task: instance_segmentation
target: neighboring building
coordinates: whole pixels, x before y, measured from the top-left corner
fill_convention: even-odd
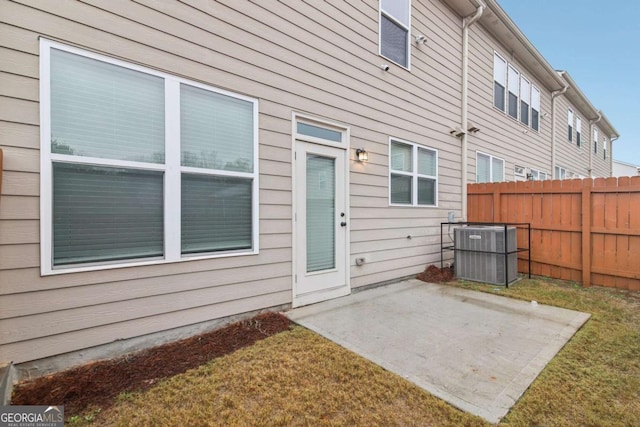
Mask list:
[[[640,166],[624,162],[617,160],[613,160],[613,176],[617,177],[634,176],[640,176]]]
[[[252,2],[195,0],[175,1],[0,1],[0,146],[4,152],[4,180],[0,205],[0,360],[20,363],[24,372],[40,372],[196,333],[232,316],[311,303],[351,293],[354,289],[414,275],[440,257],[440,224],[453,211],[458,219],[466,216],[466,182],[551,177],[556,166],[576,175],[610,174],[587,153],[591,119],[610,158],[615,129],[590,104],[566,74],[557,74],[493,0],[482,6],[474,0],[367,0],[354,5],[349,2]],[[565,140],[568,107],[580,118],[584,144]]]

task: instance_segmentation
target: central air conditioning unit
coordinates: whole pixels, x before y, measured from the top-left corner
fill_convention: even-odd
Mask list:
[[[507,285],[517,279],[517,259],[516,228],[500,226],[471,226],[467,227],[454,228],[454,244],[455,254],[454,258],[455,274],[458,278],[499,285]]]

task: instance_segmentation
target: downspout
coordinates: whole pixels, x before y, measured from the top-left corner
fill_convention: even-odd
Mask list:
[[[570,85],[565,85],[562,89],[558,90],[552,92],[551,99],[551,122],[552,120],[551,129],[551,174],[555,179],[556,153],[556,126],[555,101],[557,97],[564,94],[568,89]],[[561,71],[559,74],[564,77],[565,72]]]
[[[463,19],[462,38],[462,94],[461,127],[464,133],[461,138],[461,172],[462,220],[466,222],[467,216],[467,185],[468,161],[467,157],[468,145],[467,122],[468,124],[468,73],[469,55],[468,51],[469,39],[469,29],[481,16],[486,6],[481,0],[477,0],[477,9],[474,15]]]
[[[610,147],[609,154],[609,167],[610,171],[609,172],[609,176],[612,177],[613,175],[613,142],[619,139],[619,136],[612,138],[609,139],[609,149]]]
[[[590,134],[589,139],[592,140],[593,138],[594,132],[594,128],[595,124],[599,122],[602,118],[602,116],[601,111],[597,111],[598,117],[594,119],[589,121],[590,125]],[[589,148],[589,172],[591,178],[593,175],[593,146],[592,144]]]

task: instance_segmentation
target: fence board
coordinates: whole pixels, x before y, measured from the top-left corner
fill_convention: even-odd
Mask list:
[[[640,177],[625,178],[605,178],[577,180],[468,184],[468,221],[489,222],[531,222],[531,246],[530,250],[532,274],[540,275],[581,282],[585,286],[596,285],[634,290],[640,290]],[[527,254],[522,253],[519,260],[519,271],[528,272]],[[522,247],[527,234],[518,229],[519,246]]]

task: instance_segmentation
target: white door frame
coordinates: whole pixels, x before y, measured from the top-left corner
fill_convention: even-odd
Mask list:
[[[343,124],[293,112],[292,117],[292,251],[292,306],[297,307],[350,294],[350,229],[349,190],[350,142],[350,132],[349,127]],[[347,224],[345,232],[344,263],[345,286],[330,288],[325,291],[319,291],[306,294],[298,295],[298,265],[301,257],[297,256],[298,251],[304,249],[299,247],[299,242],[297,216],[298,205],[297,198],[298,185],[296,181],[297,170],[296,165],[296,153],[298,146],[298,142],[306,144],[314,144],[344,150],[344,210]],[[339,142],[298,133],[297,126],[299,122],[313,125],[341,133],[341,141]],[[341,167],[337,163],[335,167]]]

